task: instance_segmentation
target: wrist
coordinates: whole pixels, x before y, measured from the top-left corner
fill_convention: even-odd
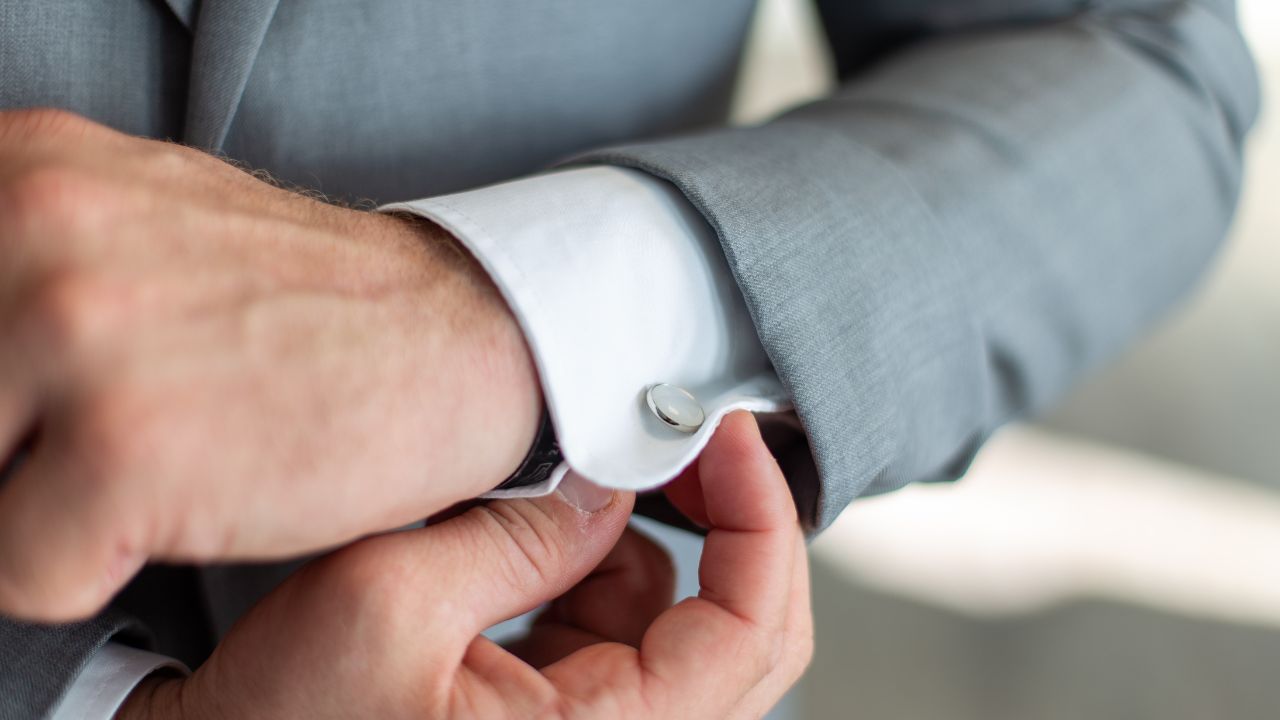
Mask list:
[[[183,720],[189,717],[183,710],[181,698],[181,691],[184,681],[180,678],[152,675],[143,679],[130,694],[114,716],[116,720]]]
[[[482,484],[473,489],[485,492],[510,476],[526,457],[539,429],[544,408],[541,386],[524,333],[503,297],[479,262],[448,232],[432,221],[415,216],[392,214],[385,217],[408,229],[424,252],[424,262],[430,272],[425,284],[424,309],[439,318],[444,307],[451,310],[446,319],[444,352],[452,357],[441,363],[437,357],[428,367],[448,367],[449,361],[456,362],[458,381],[448,382],[450,404],[465,407],[469,418],[453,416],[461,427],[482,431],[484,450],[478,457],[486,458]]]

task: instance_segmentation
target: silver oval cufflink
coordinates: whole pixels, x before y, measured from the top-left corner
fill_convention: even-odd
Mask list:
[[[682,432],[689,433],[696,432],[705,421],[705,412],[693,394],[682,388],[664,383],[659,383],[649,387],[646,392],[646,401],[651,412],[667,425]]]

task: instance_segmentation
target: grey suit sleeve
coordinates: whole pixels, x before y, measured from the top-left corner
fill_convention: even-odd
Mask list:
[[[1046,407],[1083,372],[1111,356],[1185,294],[1208,263],[1230,222],[1239,188],[1242,138],[1258,111],[1257,80],[1229,1],[906,0],[900,2],[828,3],[821,8],[844,79],[835,96],[793,111],[768,124],[600,150],[576,160],[634,166],[676,183],[716,229],[769,355],[795,402],[818,468],[819,482],[795,488],[802,513],[815,530],[827,526],[851,499],[913,482],[953,479],[964,472],[977,448],[1003,421]],[[907,41],[897,46],[877,45],[883,37]]]
[[[109,610],[93,620],[54,627],[27,624],[0,617],[0,720],[28,720],[45,717],[51,713],[89,658],[112,637],[122,635],[146,640],[138,624],[122,613]]]

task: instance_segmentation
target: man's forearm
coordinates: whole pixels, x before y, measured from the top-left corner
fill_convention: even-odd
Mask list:
[[[487,279],[440,229],[419,221],[335,207],[280,189],[202,153],[171,144],[127,137],[66,112],[0,112],[0,239],[0,316],[6,352],[0,355],[0,453],[34,436],[29,455],[0,490],[0,612],[34,620],[59,621],[90,616],[149,559],[197,561],[280,558],[304,553],[412,522],[496,486],[517,466],[532,440],[541,405],[536,375],[519,327]]]
[[[1084,372],[1114,354],[1190,288],[1223,238],[1239,187],[1242,138],[1257,112],[1256,77],[1227,3],[1147,2],[1081,12],[1042,25],[1008,22],[1008,26],[919,40],[846,82],[834,97],[796,110],[771,123],[593,152],[574,160],[637,167],[675,182],[717,229],[767,352],[793,398],[812,445],[822,483],[808,486],[810,521],[821,529],[858,495],[892,490],[909,482],[958,478],[989,433],[1012,416],[1044,408]],[[927,28],[931,13],[955,19],[957,4],[941,1],[901,6]]]

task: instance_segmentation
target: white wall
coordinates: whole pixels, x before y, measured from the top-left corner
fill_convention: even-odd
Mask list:
[[[1056,428],[1115,443],[1280,488],[1280,114],[1268,107],[1250,140],[1245,191],[1233,236],[1199,293],[1163,325],[1115,364],[1084,384],[1049,421]],[[1241,18],[1262,70],[1264,96],[1274,102],[1280,95],[1280,3],[1275,0],[1240,0]]]

